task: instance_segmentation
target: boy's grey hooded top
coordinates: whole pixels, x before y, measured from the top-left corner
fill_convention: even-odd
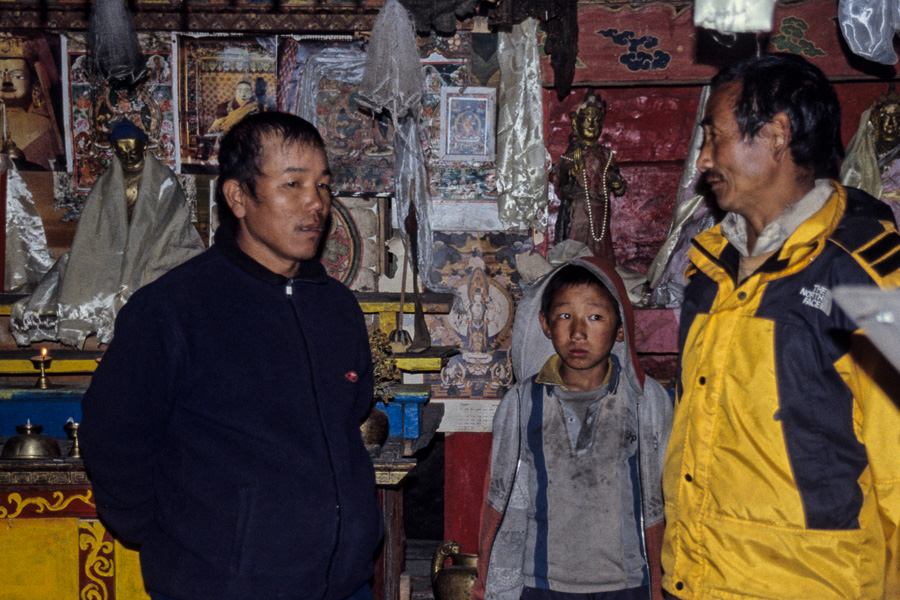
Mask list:
[[[649,573],[654,597],[661,598],[659,558],[663,524],[663,505],[661,489],[662,466],[672,420],[672,405],[669,395],[656,381],[644,375],[633,346],[634,324],[632,308],[621,279],[609,261],[588,257],[568,261],[526,288],[517,310],[513,334],[511,355],[518,382],[504,397],[494,417],[492,454],[487,493],[483,509],[479,546],[478,577],[472,598],[495,600],[518,600],[531,559],[525,557],[528,518],[535,500],[527,482],[524,457],[528,449],[528,429],[535,390],[548,387],[534,380],[549,358],[556,354],[551,342],[544,334],[538,318],[545,287],[555,273],[566,264],[574,264],[590,270],[614,294],[622,319],[625,341],[614,344],[611,371],[618,365],[616,395],[624,398],[637,422],[637,495],[623,488],[623,492],[635,496],[635,510],[622,515],[623,519],[635,519],[636,523],[623,523],[620,531],[641,529],[642,536],[630,536],[640,545],[639,549],[630,548],[632,563],[637,550],[640,560],[646,561],[645,573]],[[610,539],[610,546],[623,546],[623,538]],[[622,564],[628,563],[629,557],[622,556]],[[609,465],[599,465],[598,469],[609,469]],[[631,487],[630,480],[621,483]]]

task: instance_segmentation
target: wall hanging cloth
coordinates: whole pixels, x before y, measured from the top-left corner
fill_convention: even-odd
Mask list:
[[[893,39],[896,32],[900,31],[900,0],[839,0],[838,18],[842,32],[852,52],[865,58],[884,64],[897,64],[898,57],[893,47]]]
[[[669,229],[665,241],[647,271],[648,286],[651,291],[649,301],[653,305],[664,306],[681,305],[685,284],[684,273],[688,264],[687,253],[692,238],[715,223],[715,218],[705,197],[698,192],[697,188],[701,175],[696,165],[703,142],[703,131],[701,123],[710,91],[708,86],[703,87],[684,168],[679,184]]]
[[[554,84],[557,96],[561,100],[568,95],[573,81],[578,49],[578,23],[577,0],[518,0],[498,2],[496,6],[488,10],[489,24],[496,30],[505,30],[530,18],[539,20],[545,35],[543,50],[550,58],[554,74]]]
[[[9,165],[7,172],[5,259],[4,290],[8,292],[30,292],[53,265],[54,259],[48,248],[45,232],[42,221],[36,209],[32,195],[25,182],[11,161],[6,161]],[[4,171],[0,167],[0,175]],[[0,159],[6,159],[1,154]]]
[[[694,10],[694,22],[696,26],[724,33],[758,32],[771,31],[776,0],[696,0]]]
[[[860,118],[859,127],[847,146],[845,158],[841,164],[840,175],[840,182],[847,186],[859,188],[877,198],[881,197],[883,189],[881,174],[875,143],[875,134],[874,127],[870,120],[871,107],[863,112]]]
[[[121,82],[128,85],[137,81],[146,69],[146,60],[140,47],[132,16],[128,8],[128,3],[121,0],[94,0],[90,18],[88,38],[88,49],[94,67],[104,79]]]
[[[537,20],[527,19],[509,32],[500,32],[498,51],[501,75],[499,94],[497,161],[497,177],[499,217],[506,228],[545,228],[547,219],[548,184],[547,165],[549,158],[543,135],[543,107],[540,64],[537,45]]]
[[[164,163],[149,152],[145,155],[145,162],[130,224],[126,214],[125,184],[121,163],[116,156],[91,190],[84,207],[70,252],[60,259],[41,281],[32,295],[15,303],[11,311],[10,326],[17,343],[23,345],[42,340],[56,340],[81,349],[88,335],[96,332],[99,343],[107,343],[112,339],[115,315],[135,291],[181,263],[202,252],[205,246],[192,223],[188,203],[175,175]]]
[[[402,0],[402,4],[414,17],[418,31],[428,34],[432,28],[441,35],[451,35],[455,32],[457,19],[467,16],[474,12],[478,5],[480,0]]]
[[[414,204],[418,229],[418,255],[416,259],[426,287],[436,290],[439,286],[432,271],[433,241],[431,226],[431,205],[419,124],[424,77],[424,73],[419,59],[413,23],[406,9],[396,0],[387,0],[373,25],[367,55],[365,71],[359,92],[360,103],[377,112],[389,111],[394,127],[394,164],[396,204],[398,215],[408,215],[410,202]],[[406,223],[401,221],[401,230],[405,232]]]

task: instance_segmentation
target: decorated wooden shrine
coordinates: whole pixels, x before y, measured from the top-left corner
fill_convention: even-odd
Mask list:
[[[315,123],[324,138],[333,174],[333,216],[321,259],[330,274],[355,291],[370,328],[428,342],[427,352],[396,352],[402,383],[422,391],[441,416],[422,430],[426,421],[417,403],[393,407],[393,460],[376,463],[390,530],[378,577],[379,597],[400,598],[403,540],[401,495],[405,475],[415,464],[416,438],[444,434],[444,538],[457,541],[464,553],[475,553],[493,411],[515,379],[509,354],[516,308],[537,261],[547,259],[565,238],[606,249],[620,268],[636,308],[637,349],[645,371],[671,388],[675,374],[679,309],[678,232],[674,220],[694,175],[691,160],[706,83],[727,61],[759,52],[797,53],[821,68],[833,82],[842,106],[842,137],[846,146],[860,126],[860,118],[896,77],[896,68],[853,54],[841,32],[834,0],[778,1],[767,32],[724,33],[695,26],[694,2],[673,0],[581,0],[572,15],[533,10],[540,2],[472,1],[457,15],[413,11],[421,89],[412,130],[422,158],[412,176],[398,159],[401,119],[375,109],[361,88],[384,0],[193,1],[137,0],[129,5],[144,66],[132,86],[113,85],[92,67],[88,33],[92,4],[83,0],[0,0],[0,138],[4,158],[0,187],[6,219],[0,340],[0,442],[12,440],[26,420],[39,422],[67,454],[72,444],[61,427],[80,418],[78,401],[109,339],[103,322],[91,324],[83,338],[61,338],[58,324],[69,318],[45,295],[60,258],[80,253],[73,245],[89,194],[101,190],[116,156],[116,126],[126,122],[144,132],[147,150],[181,190],[174,200],[205,248],[214,243],[218,219],[213,199],[220,137],[244,115],[274,109],[298,114]],[[8,522],[0,538],[0,599],[49,597],[138,598],[143,594],[135,553],[113,541],[97,521],[89,482],[78,458],[61,455],[35,461],[0,459],[0,518]],[[589,142],[604,150],[588,158],[584,182],[554,177],[574,163],[581,109],[590,104],[599,129]],[[58,385],[55,392],[33,388],[41,372]],[[511,75],[517,60],[534,62],[518,80]],[[54,576],[35,579],[28,565],[44,565]],[[509,133],[517,128],[533,132],[534,146]],[[66,293],[66,279],[85,281],[71,268],[55,293]],[[49,364],[34,361],[44,347],[53,359]],[[587,211],[583,227],[576,226],[576,210]],[[528,179],[515,169],[525,166],[538,176]],[[407,216],[419,217],[412,237]]]

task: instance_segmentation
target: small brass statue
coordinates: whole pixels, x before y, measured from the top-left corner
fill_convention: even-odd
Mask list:
[[[888,92],[879,96],[874,102],[869,116],[874,128],[874,137],[875,147],[878,158],[879,166],[883,172],[892,165],[900,155],[900,95],[891,87]]]
[[[599,140],[608,104],[591,90],[574,112],[570,113],[573,129],[568,148],[551,170],[550,176],[561,202],[555,229],[555,238],[557,242],[567,239],[573,239],[586,244],[595,256],[614,260],[610,231],[611,227],[609,193],[622,197],[627,188],[626,181],[621,175],[612,150],[600,144]]]

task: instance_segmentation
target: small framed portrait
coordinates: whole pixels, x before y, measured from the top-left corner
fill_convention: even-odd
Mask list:
[[[495,154],[495,134],[496,92],[495,88],[470,87],[441,87],[441,129],[440,158],[445,161],[476,162],[493,161]]]

